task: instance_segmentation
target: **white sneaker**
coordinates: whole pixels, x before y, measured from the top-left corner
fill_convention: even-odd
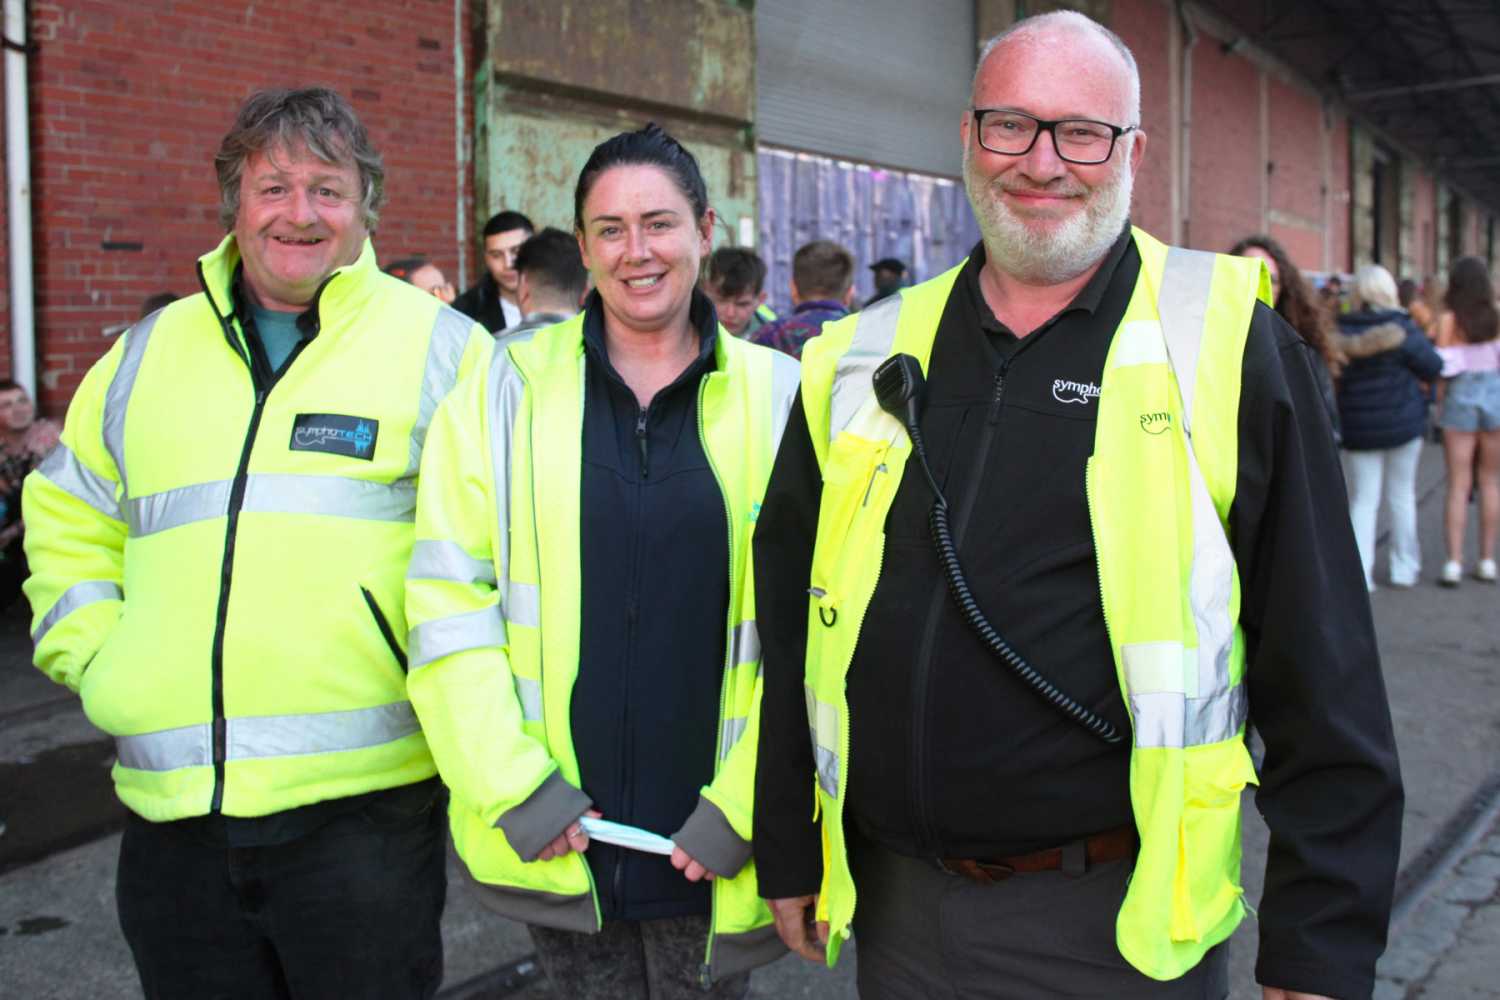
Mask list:
[[[1439,579],[1440,585],[1447,587],[1457,587],[1461,581],[1462,569],[1460,562],[1450,560],[1444,563]]]
[[[1479,562],[1475,571],[1475,577],[1479,580],[1484,582],[1493,583],[1497,582],[1497,570],[1496,561],[1492,559],[1484,559]]]

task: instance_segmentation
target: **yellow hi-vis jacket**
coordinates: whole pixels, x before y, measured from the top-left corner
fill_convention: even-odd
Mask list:
[[[118,757],[113,773],[121,801],[148,821],[166,821],[218,812],[243,818],[423,780],[436,771],[405,692],[402,580],[411,548],[418,467],[426,429],[438,402],[462,372],[485,365],[493,341],[468,319],[378,269],[368,240],[356,262],[333,272],[313,305],[319,327],[267,393],[253,385],[244,335],[232,317],[230,283],[240,255],[232,235],[198,263],[204,292],[173,303],[132,327],[88,373],[70,406],[60,444],[25,482],[23,498],[36,665],[79,693],[90,721],[116,738]]]
[[[1098,561],[1103,609],[1122,693],[1133,727],[1129,793],[1142,847],[1117,920],[1117,944],[1123,957],[1147,976],[1164,980],[1179,977],[1232,932],[1241,918],[1239,795],[1256,777],[1242,738],[1246,713],[1244,642],[1238,623],[1239,579],[1225,531],[1236,484],[1241,358],[1255,302],[1269,294],[1261,263],[1169,247],[1134,230],[1143,267],[1107,357],[1086,487]],[[879,407],[870,385],[873,370],[892,353],[911,353],[926,368],[940,317],[961,266],[826,328],[803,352],[803,401],[824,480],[812,568],[805,684],[826,855],[818,915],[832,924],[827,959],[832,965],[849,930],[856,900],[842,822],[850,748],[845,678],[882,567],[883,527],[912,447],[902,425]]]
[[[455,844],[489,907],[526,922],[592,933],[602,927],[590,870],[579,854],[536,862],[538,853],[587,807],[570,729],[570,697],[579,666],[581,579],[581,493],[585,350],[581,315],[496,352],[488,372],[469,378],[441,405],[429,436],[418,507],[417,536],[407,583],[407,617],[411,625],[410,693],[451,796],[450,824]],[[711,928],[703,976],[715,980],[773,959],[783,952],[748,861],[761,684],[749,539],[798,382],[797,363],[776,352],[737,340],[721,330],[716,342],[715,368],[699,382],[699,436],[725,502],[731,571],[720,719],[714,778],[678,838],[713,841],[736,859],[713,883]]]

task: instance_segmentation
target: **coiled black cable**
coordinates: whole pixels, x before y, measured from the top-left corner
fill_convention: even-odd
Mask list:
[[[922,383],[920,368],[910,355],[896,355],[877,370],[874,381],[880,405],[904,424],[912,442],[912,447],[934,497],[929,513],[929,526],[937,556],[951,595],[965,621],[990,651],[1008,667],[1014,675],[1054,708],[1104,742],[1115,745],[1122,741],[1122,735],[1115,726],[1059,689],[1022,658],[990,624],[967,585],[949,523],[949,506],[928,465],[925,446],[916,417]],[[899,371],[887,371],[894,362],[902,365]],[[901,379],[906,383],[899,388],[895,385]]]

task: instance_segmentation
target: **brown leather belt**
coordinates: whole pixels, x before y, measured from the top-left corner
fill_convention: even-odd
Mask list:
[[[1060,870],[1073,874],[1080,874],[1089,866],[1127,859],[1134,856],[1137,844],[1136,832],[1134,826],[1125,826],[1097,834],[1062,847],[1046,849],[1028,854],[991,860],[981,860],[962,858],[941,858],[936,860],[937,867],[947,873],[964,876],[976,882],[987,884],[1006,879],[1015,874]]]

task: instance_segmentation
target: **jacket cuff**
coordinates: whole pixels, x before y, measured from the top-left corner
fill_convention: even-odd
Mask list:
[[[718,876],[729,878],[736,876],[749,860],[752,852],[751,844],[737,835],[721,810],[701,795],[698,804],[681,829],[672,835],[671,839],[696,861]]]
[[[524,862],[533,862],[544,848],[592,805],[592,801],[584,792],[568,783],[555,769],[524,801],[502,814],[494,825],[504,833],[511,847]]]
[[[1359,970],[1320,963],[1311,965],[1294,962],[1278,962],[1262,954],[1257,961],[1255,975],[1257,983],[1265,987],[1338,998],[1372,997],[1375,977],[1373,970]]]

